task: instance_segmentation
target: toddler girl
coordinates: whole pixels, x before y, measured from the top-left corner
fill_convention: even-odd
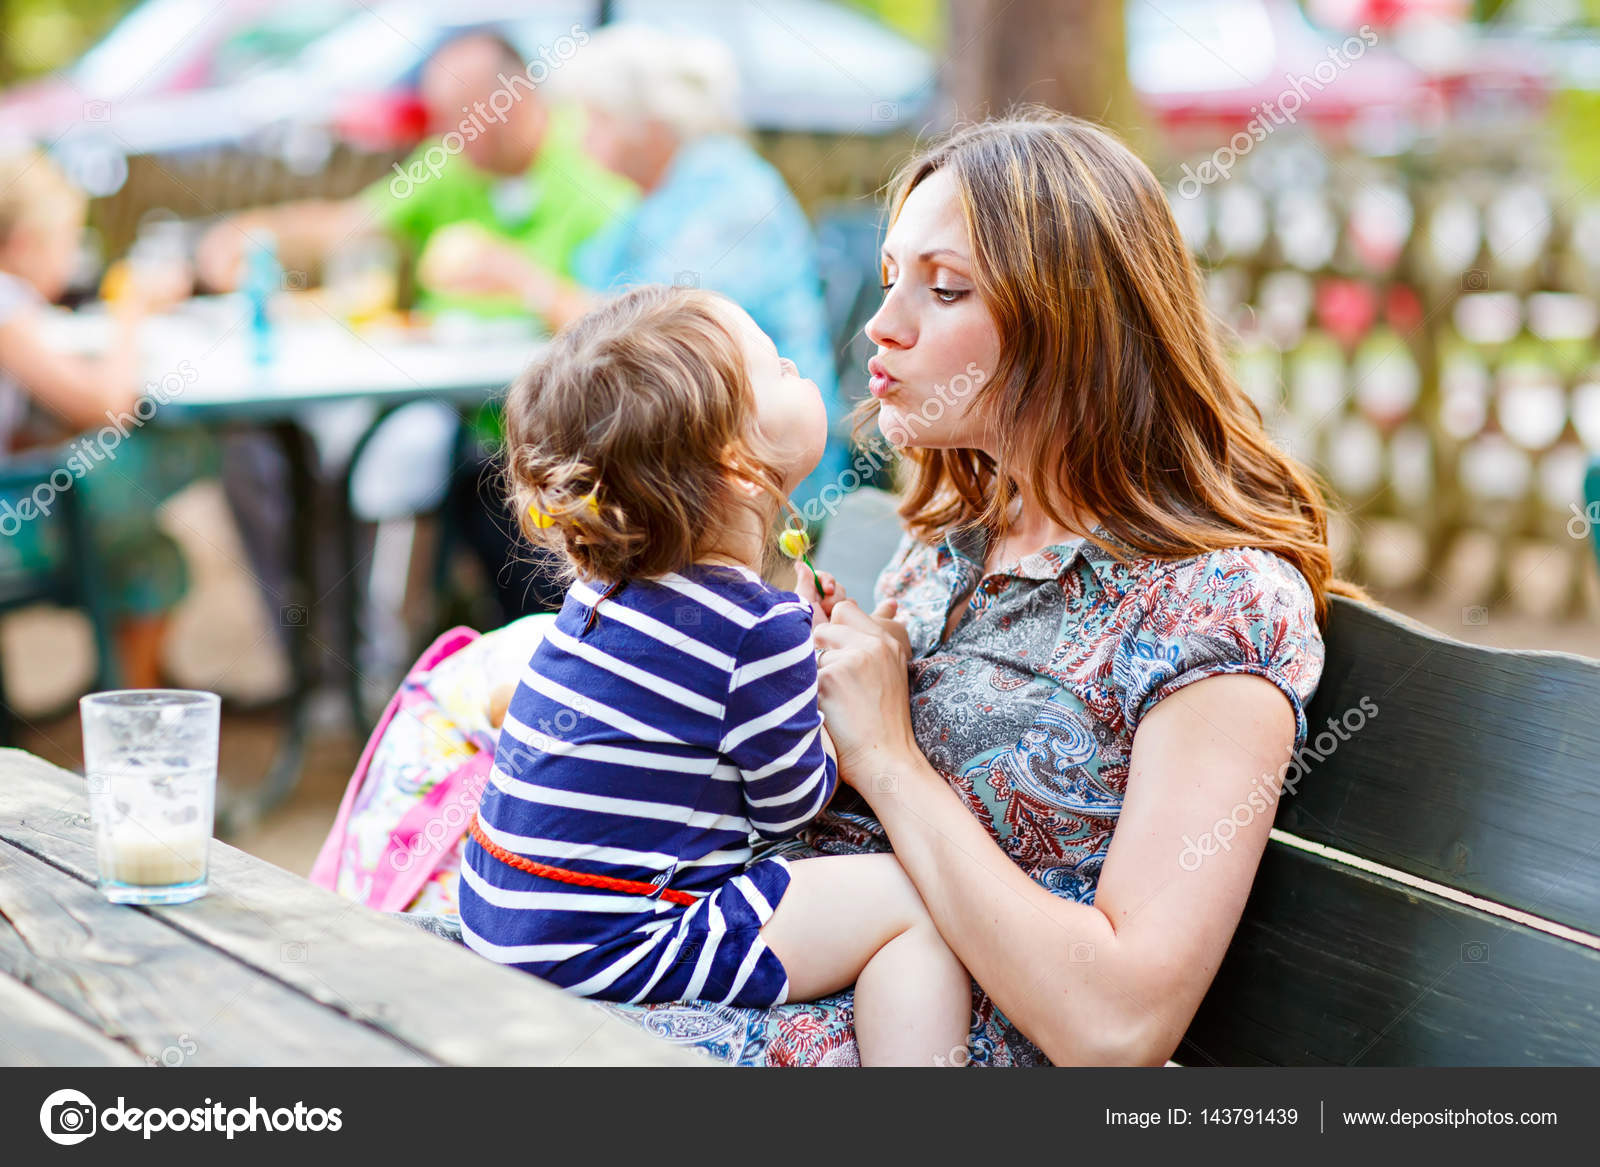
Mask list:
[[[710,292],[654,286],[627,292],[573,323],[512,388],[506,406],[509,483],[515,510],[532,540],[561,552],[574,578],[564,605],[520,678],[504,718],[494,767],[464,854],[459,901],[465,941],[476,951],[587,996],[637,1003],[696,999],[758,1009],[823,996],[854,984],[858,1043],[864,1064],[933,1064],[965,1048],[970,1012],[970,978],[938,934],[916,890],[892,854],[752,860],[752,834],[771,840],[793,835],[824,809],[837,784],[836,764],[819,713],[810,605],[763,582],[758,572],[788,493],[818,464],[827,435],[823,400],[740,308]]]

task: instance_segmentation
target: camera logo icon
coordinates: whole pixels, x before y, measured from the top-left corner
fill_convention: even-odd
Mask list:
[[[97,1112],[94,1103],[79,1090],[63,1089],[52,1093],[45,1099],[40,1111],[40,1122],[44,1135],[58,1145],[75,1145],[96,1134]]]

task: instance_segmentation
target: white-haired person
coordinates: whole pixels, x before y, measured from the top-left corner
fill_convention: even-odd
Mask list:
[[[434,284],[453,283],[464,293],[512,293],[556,328],[578,317],[606,293],[645,283],[686,284],[720,292],[739,304],[822,394],[830,415],[830,433],[842,433],[844,419],[811,226],[780,174],[741,136],[738,68],[729,50],[716,40],[668,34],[626,22],[602,28],[548,83],[553,94],[585,107],[587,151],[607,169],[632,181],[643,192],[640,201],[581,246],[573,259],[573,281],[505,248],[453,255],[447,271],[429,271]],[[847,459],[846,443],[833,437],[823,461],[795,494],[801,504],[839,475]]]

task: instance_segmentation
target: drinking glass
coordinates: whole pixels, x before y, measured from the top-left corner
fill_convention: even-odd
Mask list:
[[[149,905],[186,903],[206,893],[208,846],[212,837],[219,740],[220,698],[214,693],[182,690],[125,690],[92,694],[80,700],[86,772],[101,891],[111,902]]]

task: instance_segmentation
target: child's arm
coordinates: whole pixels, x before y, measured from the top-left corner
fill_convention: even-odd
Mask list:
[[[813,819],[831,799],[838,782],[836,757],[817,706],[817,669],[811,642],[810,614],[805,605],[791,602],[748,631],[738,653],[738,666],[732,676],[720,752],[739,769],[743,783],[746,812],[753,829],[767,839],[787,838]]]
[[[23,310],[0,327],[0,365],[39,403],[77,430],[107,425],[107,416],[131,411],[137,399],[140,376],[139,329],[147,312],[161,299],[172,300],[169,289],[131,288],[126,299],[113,306],[113,334],[111,346],[103,356],[92,358],[52,350],[40,340],[39,312]]]
[[[496,686],[490,693],[489,722],[493,728],[498,729],[502,726],[516,687],[514,682],[509,682]]]

